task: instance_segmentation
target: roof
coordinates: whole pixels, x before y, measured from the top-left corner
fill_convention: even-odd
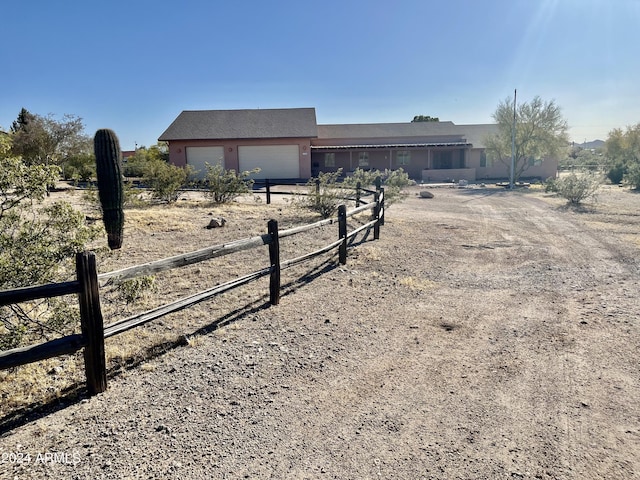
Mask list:
[[[443,147],[472,147],[473,145],[464,141],[458,142],[438,142],[416,143],[395,143],[373,144],[356,144],[334,145],[312,145],[310,149],[317,150],[334,149],[347,150],[354,149],[358,150],[363,149],[402,148],[408,148]]]
[[[318,125],[318,144],[335,139],[364,140],[359,142],[355,141],[349,142],[355,146],[368,146],[372,148],[402,146],[461,146],[479,148],[484,147],[486,137],[497,132],[498,126],[494,124],[455,125],[452,121],[441,122],[382,123],[370,124],[346,124]],[[371,141],[375,139],[381,139],[381,142]],[[320,144],[316,148],[323,148]]]
[[[463,133],[466,140],[476,148],[485,148],[485,139],[489,136],[498,133],[499,127],[497,124],[470,124],[468,125],[455,125],[456,129]]]
[[[427,122],[393,123],[353,124],[340,124],[318,125],[318,138],[321,139],[325,138],[329,139],[336,138],[370,138],[393,137],[412,137],[441,136],[460,135],[459,131],[455,130],[455,125],[451,122]]]
[[[160,141],[184,140],[258,139],[277,138],[317,138],[317,128],[315,108],[292,108],[290,109],[260,109],[183,111],[159,138]]]

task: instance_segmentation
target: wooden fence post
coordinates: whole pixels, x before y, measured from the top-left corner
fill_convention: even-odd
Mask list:
[[[379,191],[375,193],[374,198],[375,205],[373,214],[376,221],[374,225],[374,240],[378,240],[380,232],[380,193]]]
[[[81,330],[85,341],[84,354],[85,371],[87,380],[87,387],[90,395],[94,395],[105,391],[107,387],[106,364],[104,345],[104,334],[103,319],[100,304],[95,253],[91,252],[76,253],[76,269],[77,277],[80,287],[80,292],[78,293],[81,319]]]
[[[272,219],[268,223],[268,232],[271,237],[271,240],[269,244],[269,252],[271,269],[270,278],[270,305],[278,305],[280,297],[280,282],[281,284],[280,273],[281,268],[280,265],[279,238],[278,229],[278,222]]]
[[[356,198],[355,202],[356,202],[355,206],[357,209],[360,205],[361,195],[361,182],[359,181],[356,186]]]
[[[345,205],[340,205],[338,208],[338,217],[339,237],[342,241],[339,247],[339,263],[345,266],[347,255],[347,211]]]
[[[265,179],[266,195],[266,204],[270,204],[271,202],[271,197],[270,184],[269,179]]]
[[[380,209],[379,213],[380,219],[380,225],[384,225],[385,223],[385,189],[382,187],[379,189],[381,193],[380,197]]]

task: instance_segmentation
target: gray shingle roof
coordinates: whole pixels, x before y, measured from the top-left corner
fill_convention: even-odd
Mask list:
[[[498,132],[498,124],[470,124],[468,125],[456,125],[456,129],[462,132],[468,142],[472,144],[476,148],[485,148],[485,140],[488,136]]]
[[[416,122],[414,123],[386,123],[364,124],[346,124],[318,125],[318,138],[349,138],[416,137],[459,135],[459,131],[455,130],[455,125],[451,122]]]
[[[489,124],[455,125],[452,121],[444,122],[383,123],[375,124],[348,124],[318,125],[318,140],[329,139],[373,139],[377,138],[386,139],[419,138],[427,142],[448,139],[452,141],[461,141],[472,144],[476,148],[484,147],[484,139],[497,131],[497,125]]]
[[[183,111],[159,138],[159,141],[186,140],[256,139],[279,138],[317,138],[317,128],[315,108],[292,108],[290,109],[268,109],[222,110]]]

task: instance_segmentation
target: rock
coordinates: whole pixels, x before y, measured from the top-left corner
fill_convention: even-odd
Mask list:
[[[222,217],[218,218],[212,218],[209,223],[205,228],[209,229],[225,227],[223,226],[226,224],[226,220]]]
[[[426,190],[422,190],[421,192],[420,190],[420,197],[423,198],[434,198],[434,196],[432,192]]]

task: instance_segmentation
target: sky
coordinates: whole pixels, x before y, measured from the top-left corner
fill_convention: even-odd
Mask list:
[[[318,124],[409,122],[416,115],[428,115],[459,124],[490,123],[498,103],[517,92],[518,104],[539,96],[560,106],[575,142],[606,139],[610,130],[640,123],[640,0],[179,0],[112,0],[108,2],[32,0],[6,2],[0,9],[0,128],[8,130],[22,108],[61,120],[66,113],[82,118],[87,136],[104,127],[116,131],[123,150],[152,145],[182,110],[315,107]]]

